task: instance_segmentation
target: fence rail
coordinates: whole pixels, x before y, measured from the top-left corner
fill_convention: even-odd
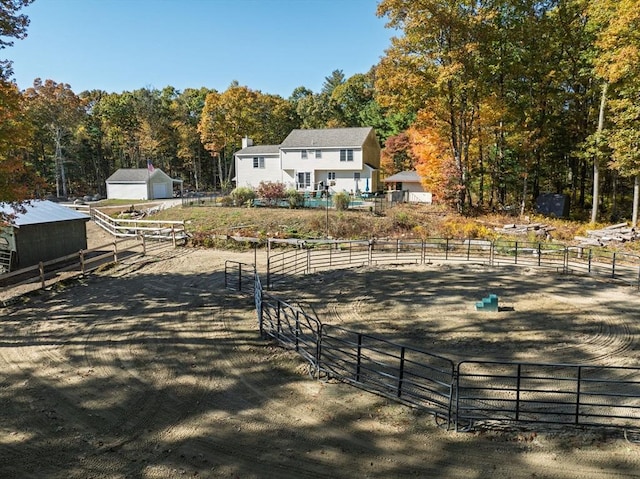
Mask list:
[[[640,368],[581,365],[462,361],[458,366],[456,388],[456,424],[485,420],[496,420],[562,424],[637,427],[640,423]]]
[[[403,403],[422,408],[448,421],[451,417],[452,399],[452,390],[454,382],[454,363],[446,358],[386,340],[372,335],[355,332],[341,327],[324,324],[321,329],[321,345],[319,357],[319,370],[331,376],[375,392]]]
[[[254,297],[261,333],[274,338],[282,344],[297,351],[312,364],[318,375],[325,374],[405,404],[425,410],[446,421],[447,427],[454,423],[456,430],[471,428],[476,422],[497,421],[640,428],[640,368],[609,366],[484,361],[462,361],[457,364],[445,357],[337,326],[322,323],[320,319],[264,291],[259,276],[254,270]],[[458,261],[479,261],[493,265],[520,265],[602,276],[637,285],[640,277],[640,256],[529,242],[437,239],[417,242],[390,241],[318,242],[298,242],[293,249],[270,252],[267,263],[267,284],[270,289],[282,278],[321,270],[366,265],[412,263],[425,264],[434,259]],[[244,283],[237,276],[228,283],[244,289]],[[229,274],[241,270],[238,266],[229,268]]]
[[[92,218],[96,224],[111,234],[116,237],[135,237],[142,236],[148,239],[167,240],[171,240],[174,246],[180,241],[186,241],[188,237],[186,230],[184,221],[171,221],[119,219],[113,218],[106,214],[94,208],[92,211]]]
[[[553,270],[564,273],[584,274],[613,279],[640,289],[640,255],[611,251],[595,248],[584,248],[545,243],[501,240],[496,241],[465,239],[432,238],[420,241],[382,240],[362,241],[297,241],[295,249],[272,249],[270,241],[266,288],[272,288],[279,280],[295,274],[308,274],[316,271],[365,265],[372,266],[390,264],[426,264],[436,261],[446,261],[479,262],[491,265],[520,265]]]
[[[82,250],[76,253],[57,258],[31,266],[0,275],[0,287],[9,288],[20,286],[31,283],[37,288],[43,288],[57,281],[58,274],[65,272],[75,272],[79,274],[84,274],[93,270],[106,263],[112,262],[116,263],[123,257],[137,254],[146,255],[146,245],[144,237],[138,238],[124,238],[94,248]]]

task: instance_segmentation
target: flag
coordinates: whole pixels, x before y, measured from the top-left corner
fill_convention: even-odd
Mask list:
[[[154,171],[154,167],[151,161],[152,160],[147,160],[147,165],[149,173]]]

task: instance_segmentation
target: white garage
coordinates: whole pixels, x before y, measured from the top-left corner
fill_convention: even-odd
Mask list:
[[[106,180],[107,199],[120,199],[143,200],[171,198],[173,195],[173,183],[182,183],[182,180],[175,180],[170,177],[161,170],[156,167],[152,172],[145,168],[140,169],[119,169]]]

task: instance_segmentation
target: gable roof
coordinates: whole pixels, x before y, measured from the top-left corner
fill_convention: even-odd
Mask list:
[[[59,222],[63,221],[80,220],[88,221],[91,218],[85,214],[47,200],[32,200],[23,204],[27,212],[16,214],[12,207],[6,203],[0,203],[0,211],[6,214],[10,215],[17,214],[13,220],[12,226],[17,227],[35,224]]]
[[[294,148],[333,147],[361,147],[373,129],[372,127],[356,127],[354,128],[307,129],[294,129],[285,139],[280,146],[281,149]]]
[[[254,146],[249,146],[244,148],[240,150],[235,153],[236,155],[240,154],[241,155],[261,155],[259,154],[266,155],[272,154],[276,155],[279,154],[279,150],[280,146],[278,145],[256,145]]]
[[[416,182],[421,182],[421,178],[416,171],[403,171],[386,178],[383,181],[387,183],[392,182],[409,182],[407,183]]]
[[[130,169],[122,168],[114,172],[111,176],[107,178],[106,182],[131,183],[144,183],[151,177],[159,173],[163,175],[168,176],[158,168],[155,168],[153,172],[149,172],[147,168]]]

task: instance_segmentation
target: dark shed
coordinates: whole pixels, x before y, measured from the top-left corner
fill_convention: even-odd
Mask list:
[[[87,215],[50,201],[42,200],[32,200],[24,204],[26,212],[17,214],[11,225],[0,228],[0,247],[1,257],[8,257],[10,264],[1,269],[12,270],[23,268],[37,264],[41,261],[46,261],[65,256],[87,248],[86,222],[91,218]],[[0,203],[0,211],[10,214],[14,213],[13,209],[6,204]]]

